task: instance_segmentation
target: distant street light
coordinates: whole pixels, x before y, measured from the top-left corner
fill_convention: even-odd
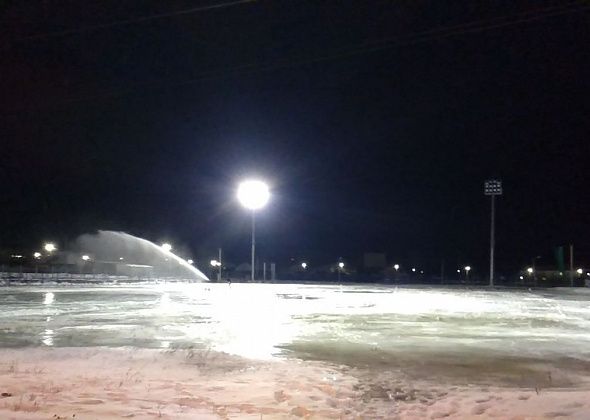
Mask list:
[[[34,251],[33,256],[35,259],[40,259],[42,255],[40,252],[35,252]]]
[[[255,211],[264,207],[270,199],[270,192],[267,184],[259,180],[245,180],[238,185],[237,197],[243,207],[252,211],[251,259],[251,281],[255,281]]]
[[[89,261],[90,259],[91,258],[87,255],[82,255],[81,259],[84,261]]]
[[[528,267],[526,271],[527,271],[528,274],[533,274],[534,270],[532,267]]]
[[[491,212],[490,235],[490,266],[489,283],[490,287],[494,287],[494,259],[495,237],[495,196],[502,195],[502,183],[500,180],[492,179],[484,182],[484,195],[491,196]]]
[[[221,264],[216,260],[214,259],[210,261],[210,265],[213,267],[217,267]]]
[[[52,243],[46,243],[44,246],[44,250],[49,253],[53,252],[57,250],[57,247]]]
[[[307,264],[306,262],[302,262],[301,265],[301,267],[305,270],[307,268]]]
[[[411,270],[412,272],[416,272],[416,268],[412,268]]]
[[[396,271],[398,271],[400,267],[400,265],[398,264],[394,264],[394,266],[393,266]]]
[[[341,272],[344,267],[344,262],[340,261],[338,264],[338,279],[339,283],[341,279]]]
[[[194,261],[192,259],[188,259],[187,262],[188,264],[193,265]]]
[[[583,270],[584,269],[580,268],[576,270],[577,274],[581,275],[582,273],[583,275]]]
[[[169,252],[172,250],[172,246],[168,243],[163,243],[161,246],[161,247],[164,251]]]
[[[471,266],[465,266],[464,269],[466,273],[466,281],[469,281],[469,273],[471,270]]]

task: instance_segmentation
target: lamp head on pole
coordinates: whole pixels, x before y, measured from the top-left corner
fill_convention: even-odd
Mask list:
[[[267,184],[259,180],[245,180],[238,185],[237,197],[243,207],[252,210],[257,210],[265,206],[269,200],[270,196],[269,188]]]

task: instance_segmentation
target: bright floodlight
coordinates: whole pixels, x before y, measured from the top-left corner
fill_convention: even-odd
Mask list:
[[[471,267],[470,266],[465,266],[464,268],[466,272],[467,270],[467,272],[471,270]]]
[[[580,268],[576,270],[577,274],[582,274],[583,272],[584,271]]]
[[[530,274],[532,274],[534,270],[532,269],[534,268],[531,267],[527,268],[527,272]]]
[[[210,262],[211,266],[216,267],[220,265],[220,264],[221,263],[216,260],[211,260]]]
[[[33,256],[35,259],[40,259],[42,255],[40,252],[35,252],[34,251]]]
[[[240,183],[238,187],[237,197],[241,204],[248,209],[255,210],[259,209],[265,206],[270,198],[270,194],[268,186],[264,182],[257,180],[248,180]]]
[[[169,252],[172,250],[172,246],[168,243],[163,243],[161,246],[161,247],[164,251]]]
[[[52,243],[46,243],[44,246],[45,251],[49,252],[50,253],[56,250],[57,249],[55,245]]]
[[[82,260],[87,261],[91,260],[89,259],[91,258],[87,255],[82,255]]]
[[[344,268],[344,264],[343,262],[339,262],[338,265],[338,266],[340,269]]]
[[[302,262],[301,265],[302,268],[305,269],[307,268],[307,264],[306,262]]]
[[[396,271],[398,271],[400,267],[400,265],[398,264],[394,264],[394,266],[393,266]]]

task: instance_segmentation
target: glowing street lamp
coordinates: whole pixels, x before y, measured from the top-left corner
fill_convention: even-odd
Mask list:
[[[341,272],[344,267],[344,262],[340,261],[338,264],[338,279],[339,283],[341,279]]]
[[[578,275],[579,273],[579,275],[583,274],[583,270],[582,268],[578,268],[576,271]]]
[[[161,246],[161,247],[164,251],[169,252],[172,250],[172,246],[168,243],[163,243]]]
[[[237,192],[237,197],[241,205],[252,212],[251,261],[251,280],[255,281],[255,211],[261,209],[268,203],[270,196],[269,188],[267,184],[259,180],[246,180],[239,184]]]
[[[307,264],[306,262],[302,262],[301,265],[301,267],[305,270],[307,268]]]
[[[214,259],[210,261],[210,265],[213,267],[218,267],[222,264],[216,260]]]
[[[87,255],[82,255],[81,259],[84,261],[89,261],[90,259],[91,258]]]
[[[396,271],[398,271],[400,267],[400,265],[398,264],[394,264],[394,266],[393,266]]]
[[[35,259],[40,259],[42,255],[40,252],[35,252],[34,251],[33,256]]]
[[[49,253],[53,252],[57,250],[57,247],[52,243],[48,243],[44,244],[44,250]]]
[[[469,281],[469,273],[471,270],[471,266],[465,266],[464,269],[466,273],[466,281]]]
[[[411,270],[412,272],[416,272],[416,268],[413,267]]]
[[[188,264],[193,265],[194,261],[192,259],[188,259],[187,262]]]
[[[526,270],[529,275],[532,275],[534,271],[535,270],[531,267],[528,267],[527,270]]]

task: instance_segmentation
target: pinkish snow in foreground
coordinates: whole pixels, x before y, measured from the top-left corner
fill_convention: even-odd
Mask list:
[[[554,372],[554,379],[537,380],[537,387],[468,385],[441,384],[436,371],[432,371],[432,381],[417,379],[399,371],[355,368],[321,362],[303,362],[292,359],[273,361],[254,361],[212,351],[86,348],[27,348],[0,350],[0,419],[11,419],[282,419],[299,418],[322,419],[425,419],[447,418],[550,419],[556,418],[590,419],[590,388],[582,376],[566,378]]]

